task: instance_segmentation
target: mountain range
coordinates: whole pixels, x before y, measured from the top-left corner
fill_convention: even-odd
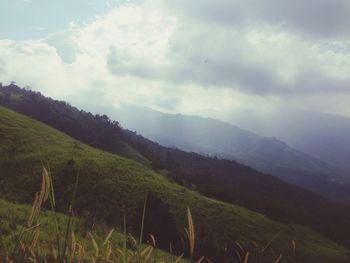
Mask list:
[[[279,109],[272,112],[256,112],[248,111],[236,112],[229,115],[226,120],[237,125],[266,136],[276,136],[287,143],[294,148],[309,154],[332,165],[341,169],[346,172],[346,176],[350,178],[350,120],[348,117],[325,113],[302,110]]]
[[[238,162],[162,146],[143,137],[132,131],[121,128],[118,122],[104,115],[96,115],[73,107],[66,102],[54,100],[34,91],[26,90],[12,84],[0,87],[0,160],[1,173],[0,197],[13,202],[30,203],[41,180],[39,174],[43,163],[50,166],[60,211],[65,211],[67,199],[73,191],[76,174],[79,173],[79,183],[76,214],[86,219],[120,227],[126,210],[129,219],[131,232],[135,231],[141,215],[145,195],[150,196],[151,203],[150,216],[153,220],[148,223],[147,230],[156,232],[160,242],[159,246],[165,250],[172,241],[180,247],[179,234],[187,206],[193,210],[198,241],[198,253],[210,253],[215,262],[220,262],[224,248],[238,240],[245,240],[245,245],[258,244],[267,244],[271,249],[265,254],[258,253],[261,261],[271,262],[274,252],[283,254],[287,263],[295,261],[291,247],[292,240],[298,242],[298,259],[305,262],[346,262],[348,250],[334,242],[350,248],[348,236],[350,216],[347,206],[340,204],[239,163]],[[259,262],[258,258],[252,256],[252,262]]]
[[[209,118],[177,114],[170,114],[164,113],[147,108],[129,105],[123,105],[115,111],[114,118],[118,119],[122,125],[138,132],[144,136],[165,146],[170,147],[175,147],[187,151],[193,151],[202,154],[226,159],[235,160],[239,162],[252,167],[262,172],[274,175],[286,181],[306,188],[338,201],[348,200],[348,193],[346,173],[342,169],[328,163],[318,158],[291,147],[284,142],[274,137],[263,137],[228,123]]]

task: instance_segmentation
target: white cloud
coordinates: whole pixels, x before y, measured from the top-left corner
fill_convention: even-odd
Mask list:
[[[251,6],[242,1],[223,1],[219,4],[213,1],[205,1],[196,5],[181,1],[176,4],[159,0],[151,0],[138,4],[130,4],[114,8],[104,15],[96,17],[93,22],[85,24],[72,24],[66,29],[41,40],[25,41],[0,40],[0,79],[5,82],[13,80],[23,85],[28,84],[48,95],[65,99],[89,109],[106,110],[99,105],[116,105],[120,102],[140,104],[170,111],[193,112],[212,109],[222,112],[240,108],[254,108],[258,110],[283,105],[301,107],[350,115],[348,103],[350,99],[350,39],[346,39],[347,32],[345,29],[340,33],[321,32],[309,25],[318,21],[306,21],[299,25],[295,19],[296,14],[288,14],[286,9],[280,10],[279,16],[268,16],[269,12],[261,10],[261,5],[250,0]],[[293,10],[304,6],[300,2],[291,6]],[[341,1],[336,2],[337,9]],[[342,23],[338,20],[331,23]],[[251,14],[259,14],[254,18]],[[282,8],[278,3],[275,7]]]
[[[37,86],[41,88],[45,87],[46,92],[53,96],[59,94],[59,87],[67,84],[68,74],[60,58],[56,52],[56,49],[44,43],[36,41],[25,41],[21,42],[6,40],[1,40],[0,43],[1,65],[0,78],[5,82],[15,81],[20,84],[24,85],[29,84],[34,87]]]

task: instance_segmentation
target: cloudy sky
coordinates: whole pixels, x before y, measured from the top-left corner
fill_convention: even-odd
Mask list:
[[[288,107],[335,113],[350,117],[350,1],[346,0],[191,0],[147,0],[141,1],[111,0],[0,0],[0,81],[6,83],[13,81],[21,85],[28,85],[46,95],[65,100],[89,110],[98,111],[109,111],[123,102],[143,105],[170,112],[198,113],[208,115],[212,112],[223,113],[247,109],[259,111]]]

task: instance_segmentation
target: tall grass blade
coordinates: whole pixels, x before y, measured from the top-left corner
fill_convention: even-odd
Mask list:
[[[248,252],[247,252],[244,259],[243,263],[248,263],[250,253]]]
[[[142,215],[141,226],[140,235],[139,244],[142,244],[143,239],[144,225],[146,211],[147,201],[147,194],[146,194],[144,203]]]
[[[103,245],[106,245],[109,240],[111,237],[114,231],[114,229],[111,229],[107,236],[106,237],[104,241]]]
[[[282,232],[282,230],[280,231],[266,244],[263,248],[261,252],[264,253],[264,252],[271,244],[275,239],[277,239]]]
[[[126,231],[127,233],[126,218],[125,210],[124,208],[123,217],[123,232],[124,236],[123,245],[123,254],[122,252],[123,259],[123,263],[127,263],[127,235]]]
[[[193,256],[195,244],[195,233],[193,220],[191,212],[189,206],[187,209],[187,215],[188,225],[187,234],[189,243],[189,247],[190,257],[192,258]]]
[[[64,259],[66,255],[66,251],[68,246],[69,236],[71,226],[73,215],[73,208],[76,196],[79,181],[79,177],[80,171],[78,170],[74,186],[74,188],[70,204],[68,213],[69,215],[66,227],[63,249],[62,250],[61,261],[64,261]]]
[[[98,245],[96,241],[92,235],[93,234],[89,233],[88,234],[92,242],[95,252],[95,257],[97,258],[99,254],[99,249]]]

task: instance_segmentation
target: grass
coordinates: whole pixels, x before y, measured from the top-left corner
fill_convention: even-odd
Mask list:
[[[128,215],[126,222],[142,222],[137,212],[143,204],[147,193],[156,196],[166,206],[173,217],[179,232],[183,232],[182,226],[186,225],[187,207],[191,207],[191,217],[195,223],[192,229],[188,228],[188,236],[196,234],[196,245],[192,244],[195,259],[199,260],[201,256],[195,253],[201,246],[205,247],[204,241],[210,240],[216,249],[223,251],[227,248],[239,247],[237,257],[243,262],[273,262],[282,254],[282,262],[318,262],[348,262],[348,250],[324,238],[315,232],[302,226],[281,224],[268,218],[261,214],[250,211],[239,206],[228,204],[204,197],[172,182],[165,177],[134,161],[101,151],[88,146],[56,130],[29,118],[0,107],[0,197],[13,202],[30,203],[41,182],[42,164],[48,164],[52,173],[52,178],[55,189],[57,210],[67,213],[69,210],[67,206],[74,191],[76,174],[79,170],[79,184],[76,194],[76,213],[91,224],[106,224],[123,231],[124,214]],[[6,220],[6,224],[16,224],[18,218],[13,220]],[[47,224],[53,224],[49,211],[48,216]],[[101,240],[103,235],[99,235],[95,240]],[[149,215],[155,211],[148,211]],[[72,226],[76,225],[73,219]]]
[[[27,205],[14,204],[10,202],[0,199],[0,237],[0,256],[2,263],[8,256],[19,255],[17,248],[18,242],[18,236],[25,231],[30,234],[27,238],[27,248],[32,247],[32,252],[30,256],[34,254],[37,259],[53,259],[54,255],[58,255],[56,247],[56,240],[55,231],[54,217],[58,218],[59,224],[63,227],[67,225],[69,218],[65,215],[58,213],[54,214],[49,211],[41,211],[39,216],[40,226],[36,228],[30,228],[26,225],[28,217],[31,212],[31,207]],[[98,251],[98,260],[105,258],[110,253],[110,260],[117,262],[121,262],[124,255],[123,247],[125,236],[118,231],[104,225],[95,225],[93,228],[80,218],[74,217],[71,231],[68,239],[70,244],[65,254],[72,256],[72,252],[75,251],[76,259],[81,257],[88,262],[92,261],[92,257],[96,258],[96,246]],[[178,258],[158,249],[152,248],[151,259],[155,261],[174,262]],[[133,258],[137,257],[136,243],[132,249],[133,240],[131,236],[127,236],[128,244],[128,248],[125,253],[128,262],[132,262]],[[39,230],[39,235],[34,246],[30,246],[31,242],[37,233],[36,230]],[[141,252],[146,249],[150,250],[150,245],[142,245]],[[64,232],[60,235],[64,238]],[[69,262],[79,262],[77,260]]]
[[[31,208],[24,205],[16,205],[0,199],[1,210],[0,211],[0,231],[1,235],[0,244],[0,257],[7,262],[32,262],[36,263],[49,261],[58,263],[79,262],[105,262],[114,263],[121,262],[125,263],[134,262],[150,263],[155,262],[186,262],[182,259],[182,255],[176,257],[163,252],[155,248],[154,242],[152,245],[146,245],[136,241],[136,239],[129,235],[119,233],[113,228],[107,232],[107,227],[102,225],[98,225],[91,228],[85,225],[81,219],[56,213],[54,210],[55,202],[52,182],[49,173],[44,168],[42,178],[42,182],[40,190],[35,196],[34,202]],[[51,211],[46,211],[41,208],[49,198],[51,206]],[[131,244],[127,249],[127,242]]]

